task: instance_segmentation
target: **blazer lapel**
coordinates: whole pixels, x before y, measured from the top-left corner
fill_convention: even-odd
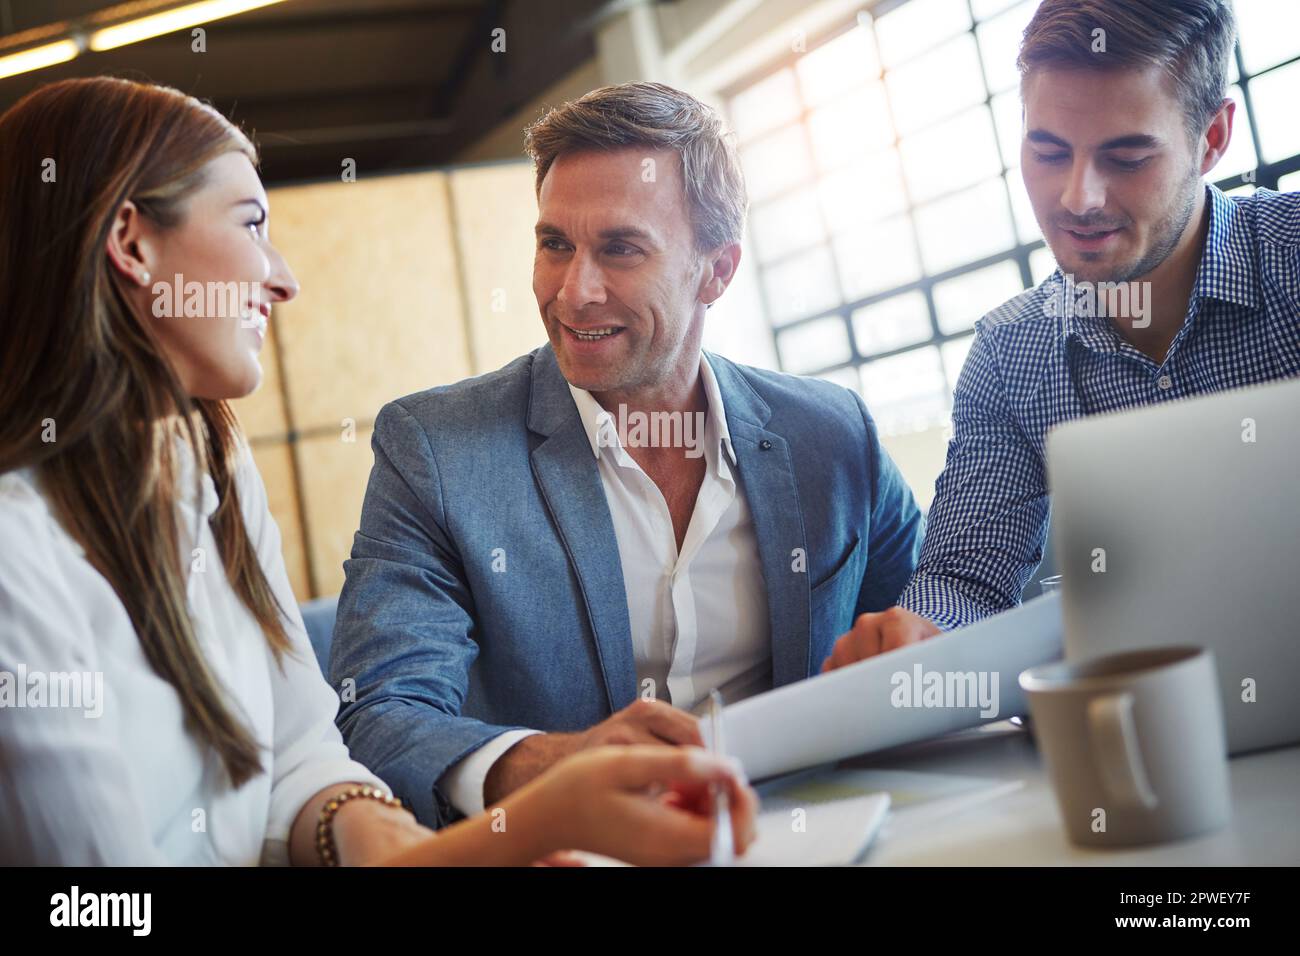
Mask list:
[[[549,344],[534,354],[528,429],[546,438],[531,452],[531,467],[579,581],[593,632],[611,714],[633,702],[636,696],[636,675],[626,597],[617,541],[595,458],[567,386]]]
[[[807,545],[791,456],[785,439],[765,427],[772,414],[769,406],[759,397],[734,364],[713,354],[707,354],[721,390],[741,484],[753,519],[767,594],[773,667],[773,686],[777,687],[809,677],[811,611],[810,584],[806,566]]]

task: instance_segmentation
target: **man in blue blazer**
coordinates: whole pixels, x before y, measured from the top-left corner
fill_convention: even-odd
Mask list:
[[[550,343],[495,372],[397,400],[381,409],[372,435],[375,461],[340,600],[330,674],[344,701],[338,720],[353,755],[385,779],[427,825],[441,825],[495,803],[568,754],[593,746],[630,743],[700,744],[695,710],[715,687],[728,702],[813,675],[858,615],[891,607],[916,565],[924,521],[859,396],[834,384],[740,366],[700,348],[705,312],[729,285],[739,260],[746,196],[736,157],[710,108],[658,83],[603,88],[552,112],[529,128],[528,145],[537,167],[539,216],[533,286]]]

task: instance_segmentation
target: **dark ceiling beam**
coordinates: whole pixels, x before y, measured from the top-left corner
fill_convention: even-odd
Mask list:
[[[455,128],[449,120],[425,119],[419,120],[327,127],[309,129],[258,131],[259,148],[263,151],[308,146],[348,144],[376,141],[424,140],[447,135]]]
[[[434,93],[432,115],[436,117],[446,116],[454,112],[455,104],[468,81],[475,65],[489,45],[488,40],[492,29],[504,22],[505,0],[488,0],[480,6],[478,14],[463,38],[445,78]]]
[[[473,16],[482,8],[483,0],[447,0],[413,6],[369,7],[342,9],[328,12],[295,14],[292,7],[273,6],[242,15],[199,24],[208,29],[218,30],[225,35],[235,36],[243,34],[348,28],[364,25],[399,26],[430,23],[450,19],[464,20]],[[57,20],[24,28],[24,33],[64,28],[88,21],[88,16],[61,21]],[[12,19],[6,24],[0,24],[0,37],[13,33]],[[0,0],[0,14],[4,9],[5,0]]]
[[[475,15],[482,8],[481,0],[464,0],[457,3],[447,3],[425,6],[382,9],[342,10],[330,13],[255,17],[236,17],[211,23],[212,29],[219,30],[223,35],[236,36],[243,34],[294,33],[309,30],[350,29],[355,27],[441,25],[444,20],[464,21]],[[278,9],[273,7],[267,10],[268,15]]]
[[[201,94],[201,98],[208,100],[218,105],[237,102],[240,109],[272,109],[286,107],[307,107],[346,99],[371,98],[378,99],[428,96],[430,83],[403,83],[307,90],[299,92],[265,92],[236,95],[218,92]]]
[[[518,57],[514,57],[509,81],[492,85],[478,84],[482,91],[450,117],[455,121],[455,131],[439,143],[437,157],[423,157],[412,156],[409,149],[395,156],[396,163],[447,163],[462,150],[489,133],[543,91],[596,55],[594,31],[612,11],[622,6],[617,0],[573,0],[567,5],[569,15],[531,23],[530,29],[541,35],[543,21],[555,25],[544,35],[530,36],[529,47],[535,51],[521,66]]]
[[[295,17],[285,8],[212,23],[213,32],[250,41],[264,37],[282,47],[287,63],[294,63],[294,36],[308,37],[319,48],[321,31],[353,31],[359,58],[376,43],[388,47],[388,37],[370,28],[400,29],[409,32],[413,41],[433,35],[447,54],[427,54],[430,82],[374,75],[375,85],[347,88],[348,70],[326,71],[317,79],[331,88],[276,92],[273,81],[247,95],[223,94],[219,89],[195,91],[214,105],[255,123],[269,183],[337,175],[338,156],[350,156],[371,173],[444,165],[467,147],[495,129],[535,97],[596,55],[594,31],[604,17],[619,12],[621,0],[524,0],[464,0],[460,2],[376,9],[363,3],[335,12],[310,11]],[[163,81],[181,84],[191,69],[159,60],[154,69]],[[491,30],[498,25],[508,29],[509,56],[491,54]]]

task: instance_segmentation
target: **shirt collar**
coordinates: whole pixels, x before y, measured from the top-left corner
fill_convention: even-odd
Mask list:
[[[568,387],[572,396],[595,458],[599,460],[602,447],[623,447],[618,435],[618,424],[613,414],[602,408],[589,391],[577,388],[569,382]],[[729,431],[722,395],[715,375],[703,351],[700,358],[700,376],[708,407],[708,417],[704,441],[715,447],[726,451],[728,458],[734,466],[737,461]],[[601,434],[604,429],[605,434],[602,440]]]
[[[1208,297],[1236,303],[1252,308],[1258,305],[1256,250],[1250,239],[1250,230],[1247,215],[1234,200],[1212,185],[1207,185],[1207,203],[1209,207],[1209,224],[1193,290],[1192,298]]]

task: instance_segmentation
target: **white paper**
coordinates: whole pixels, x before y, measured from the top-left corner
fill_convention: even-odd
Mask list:
[[[1027,701],[1017,679],[1024,669],[1063,658],[1060,594],[1053,592],[980,622],[820,675],[749,698],[724,708],[727,754],[738,757],[752,780],[864,754],[1028,713]],[[936,707],[926,692],[909,693],[935,687],[933,674],[955,693],[946,694]],[[984,702],[996,701],[996,711],[989,714],[975,691],[982,684]],[[968,706],[959,706],[963,689]],[[708,742],[707,722],[700,725]]]
[[[865,851],[885,818],[890,804],[889,794],[883,792],[864,796],[808,803],[799,800],[793,795],[784,799],[764,799],[756,824],[757,837],[745,854],[734,861],[739,866],[845,866],[853,864]]]

